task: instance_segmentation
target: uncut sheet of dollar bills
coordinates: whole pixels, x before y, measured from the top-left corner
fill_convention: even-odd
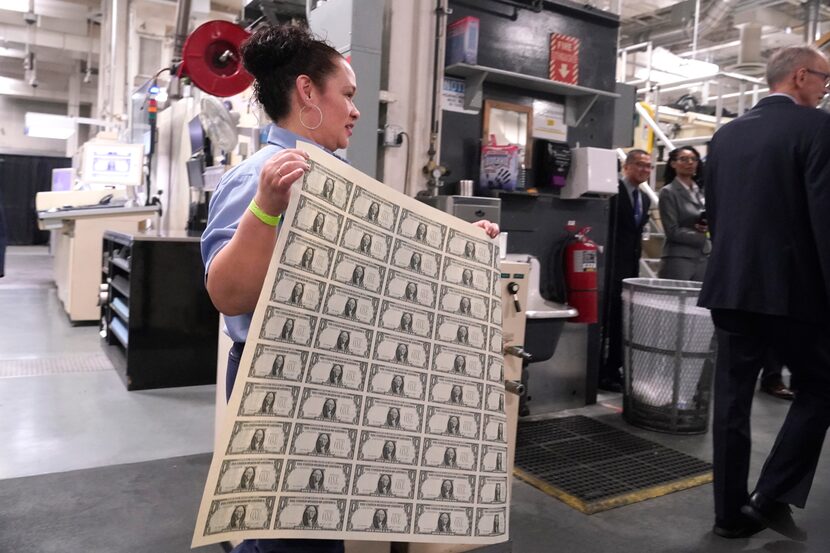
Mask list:
[[[505,541],[508,535],[507,454],[500,294],[497,245],[480,229],[390,189],[318,149],[301,144],[310,154],[311,171],[295,184],[268,273],[255,313],[199,512],[193,545],[251,538],[304,538],[484,544]]]

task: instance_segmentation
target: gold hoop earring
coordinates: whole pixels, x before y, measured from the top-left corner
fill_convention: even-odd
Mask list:
[[[321,109],[316,104],[311,104],[311,107],[315,109],[319,115],[319,120],[317,124],[313,126],[308,125],[303,119],[303,115],[306,109],[310,107],[307,105],[303,107],[300,112],[299,117],[302,126],[308,130],[315,130],[321,126],[323,121],[323,115]]]

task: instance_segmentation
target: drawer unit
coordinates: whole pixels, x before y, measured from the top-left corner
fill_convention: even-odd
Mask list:
[[[218,322],[219,315],[210,300],[204,285],[204,271],[199,246],[199,238],[180,233],[126,233],[106,231],[103,237],[102,262],[102,334],[103,345],[128,390],[183,386],[215,383]]]

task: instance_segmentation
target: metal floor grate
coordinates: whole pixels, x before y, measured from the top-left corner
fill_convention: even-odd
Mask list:
[[[41,376],[76,373],[84,373],[113,370],[113,366],[111,362],[103,352],[91,353],[66,354],[59,357],[47,357],[0,359],[0,378],[16,377]]]
[[[710,482],[711,478],[711,464],[584,416],[572,416],[538,421],[519,422],[514,472],[516,476],[577,509],[588,514],[632,503]]]

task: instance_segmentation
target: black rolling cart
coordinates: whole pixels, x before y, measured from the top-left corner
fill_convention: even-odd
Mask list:
[[[204,273],[198,237],[189,236],[185,233],[160,233],[156,231],[130,234],[107,230],[103,237],[101,343],[126,386],[130,390],[209,384],[216,382],[216,368],[219,315],[209,299],[204,283]]]

